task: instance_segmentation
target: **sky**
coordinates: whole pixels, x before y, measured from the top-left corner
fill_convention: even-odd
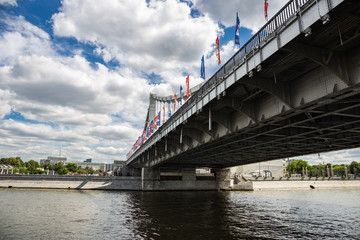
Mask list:
[[[234,43],[235,21],[237,11],[240,19],[240,40],[241,46],[266,23],[262,0],[130,0],[61,0],[0,0],[0,157],[10,157],[19,156],[25,161],[32,159],[37,160],[60,154],[67,157],[69,161],[83,161],[87,158],[92,158],[94,162],[110,162],[126,159],[126,154],[142,131],[149,102],[149,94],[154,93],[160,96],[167,96],[179,91],[179,85],[185,86],[185,77],[190,74],[190,87],[201,83],[200,72],[200,61],[203,54],[205,58],[206,76],[210,77],[218,68],[214,47],[216,37],[220,36],[221,59],[224,63],[239,49]],[[333,153],[301,157],[313,164],[320,162],[346,163],[360,158],[360,150],[347,150]],[[271,0],[268,12],[270,19],[288,0]]]

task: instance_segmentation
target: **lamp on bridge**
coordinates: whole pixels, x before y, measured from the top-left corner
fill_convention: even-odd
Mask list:
[[[329,15],[327,14],[325,14],[325,15],[321,17],[322,22],[323,20],[323,25],[328,24],[326,23],[330,22],[331,19]]]
[[[256,68],[257,72],[260,72],[262,70],[262,66],[259,64]]]
[[[307,37],[311,35],[312,33],[312,31],[310,27],[308,28],[306,28],[304,32],[305,33],[305,37]]]
[[[253,71],[250,71],[248,74],[249,77],[253,77]]]

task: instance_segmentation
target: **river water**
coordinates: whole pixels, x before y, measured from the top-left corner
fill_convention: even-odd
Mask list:
[[[0,239],[183,239],[187,240],[194,239],[360,239],[360,190],[315,190],[235,192],[200,191],[196,192],[139,192],[60,190],[12,189],[0,189]]]

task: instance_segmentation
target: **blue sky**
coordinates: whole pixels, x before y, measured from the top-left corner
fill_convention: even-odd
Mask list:
[[[185,76],[189,73],[191,81],[189,85],[194,86],[202,82],[200,75],[200,56],[205,55],[206,74],[207,78],[219,68],[213,49],[216,37],[220,35],[221,54],[222,62],[226,61],[239,49],[234,46],[235,16],[238,11],[240,20],[240,40],[242,45],[265,23],[262,0],[226,0],[200,0],[186,1],[168,0],[164,1],[148,0],[118,1],[74,0],[53,1],[43,0],[0,0],[0,157],[20,156],[25,161],[32,159],[37,160],[61,153],[71,161],[81,161],[91,157],[96,162],[112,162],[117,159],[125,159],[126,154],[141,132],[146,115],[149,93],[165,96],[178,92],[179,84],[185,86]],[[308,160],[314,163],[321,161],[345,162],[359,157],[355,150],[305,157]],[[287,2],[287,0],[270,1],[269,14],[270,18]]]

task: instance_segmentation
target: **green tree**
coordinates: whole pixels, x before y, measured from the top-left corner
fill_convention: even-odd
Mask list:
[[[353,174],[355,174],[355,171],[354,171],[356,167],[357,173],[358,175],[360,168],[359,170],[360,166],[360,163],[356,162],[357,161],[352,161],[350,165],[349,164],[350,172]]]
[[[25,167],[26,167],[30,174],[39,174],[42,172],[38,169],[39,167],[39,163],[37,161],[31,160],[25,163]]]
[[[305,161],[301,159],[292,161],[287,165],[286,170],[290,173],[294,172],[297,173],[301,173],[303,168],[305,169],[307,167],[310,171],[311,167],[306,161]]]
[[[62,174],[65,175],[69,173],[69,170],[65,167],[64,169],[63,167]]]
[[[345,167],[342,163],[342,165],[334,165],[333,168],[334,174],[338,176],[345,176]]]
[[[53,169],[51,169],[60,174],[63,174],[59,172],[61,171],[62,173],[63,163],[59,162],[57,162],[57,163],[53,165]]]
[[[45,169],[46,170],[51,170],[51,164],[50,163],[46,163],[41,166],[41,167]]]
[[[27,162],[26,161],[25,166],[28,168],[39,168],[39,163],[37,161],[31,160]]]
[[[77,172],[78,168],[77,164],[75,163],[68,163],[68,165],[67,163],[65,167],[69,170],[69,171],[74,173]]]

